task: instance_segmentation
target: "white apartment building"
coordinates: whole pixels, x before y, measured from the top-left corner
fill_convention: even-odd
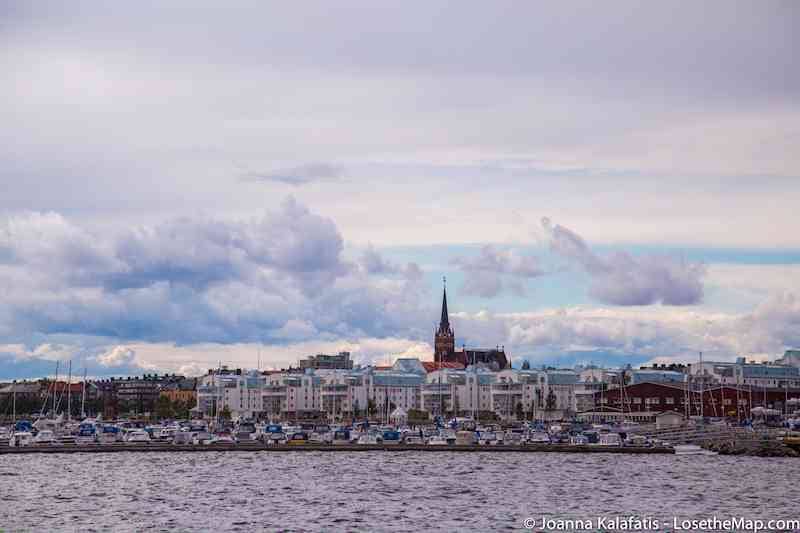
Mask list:
[[[400,358],[389,370],[371,367],[348,369],[312,369],[284,372],[231,371],[225,368],[202,377],[198,386],[198,410],[209,417],[227,407],[233,418],[264,418],[272,420],[292,420],[306,418],[329,418],[336,420],[368,416],[386,419],[395,409],[427,411],[431,416],[454,414],[467,417],[491,411],[503,419],[525,418],[532,419],[545,414],[551,418],[577,411],[575,396],[578,386],[578,374],[569,370],[525,370],[507,369],[497,372],[479,365],[461,369],[444,368],[428,373],[418,359]]]
[[[240,370],[232,371],[224,367],[203,376],[199,379],[197,390],[197,409],[206,416],[213,417],[227,408],[230,412],[233,419],[245,419],[254,417],[263,410],[262,397],[261,391],[264,384],[264,378],[255,370],[244,372]]]
[[[747,386],[762,388],[781,388],[785,387],[794,388],[800,387],[800,368],[793,366],[769,362],[759,363],[752,362],[747,363],[744,357],[740,357],[734,362],[713,362],[693,363],[689,365],[689,372],[692,383],[717,384]]]

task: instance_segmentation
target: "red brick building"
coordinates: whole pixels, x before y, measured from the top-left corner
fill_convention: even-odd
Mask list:
[[[690,416],[726,417],[737,418],[748,418],[752,407],[762,407],[783,410],[787,399],[800,398],[800,389],[771,389],[714,385],[702,391],[677,383],[654,383],[646,382],[595,393],[594,400],[596,408],[608,407],[626,412],[652,412],[657,413],[671,410]]]

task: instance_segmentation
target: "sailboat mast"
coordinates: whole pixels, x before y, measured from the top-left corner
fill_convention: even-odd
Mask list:
[[[56,414],[56,397],[58,377],[59,366],[59,362],[57,361],[56,371],[54,380],[53,385],[53,418],[55,418]]]
[[[82,387],[81,410],[81,419],[84,419],[86,417],[85,412],[85,408],[86,386],[86,375],[87,377],[86,366],[84,369],[84,373]]]
[[[704,405],[704,376],[703,359],[703,355],[701,350],[699,353],[699,363],[701,375],[700,384],[700,417],[702,421],[704,415],[703,411]]]
[[[67,388],[68,386],[67,397],[67,420],[71,422],[71,360],[69,362],[68,379]]]

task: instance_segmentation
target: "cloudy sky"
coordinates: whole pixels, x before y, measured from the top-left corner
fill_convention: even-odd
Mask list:
[[[720,360],[746,355],[770,359],[800,344],[800,8],[796,2],[477,2],[231,2],[10,2],[0,5],[0,251],[0,379],[52,374],[58,360],[98,375],[167,371],[197,372],[219,363],[280,368],[311,352],[350,350],[359,362],[387,362],[401,354],[428,358],[445,275],[458,344],[506,347],[515,362],[616,364],[691,359],[701,350]]]

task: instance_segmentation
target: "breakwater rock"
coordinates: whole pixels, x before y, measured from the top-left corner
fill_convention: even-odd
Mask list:
[[[800,453],[777,440],[731,440],[711,442],[704,447],[723,455],[737,455],[767,457],[799,457]]]

